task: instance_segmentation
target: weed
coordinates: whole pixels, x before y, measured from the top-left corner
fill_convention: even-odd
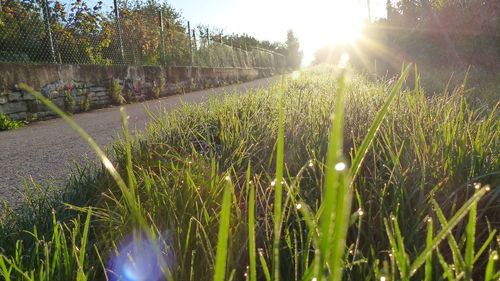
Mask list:
[[[0,131],[5,130],[11,130],[19,128],[24,126],[28,124],[27,123],[26,121],[18,121],[9,119],[7,115],[3,113],[0,113]]]
[[[92,102],[92,94],[89,92],[88,92],[84,94],[81,105],[81,111],[85,112],[87,111],[91,108]]]
[[[75,109],[76,103],[75,99],[72,93],[73,87],[71,86],[66,86],[62,93],[64,102],[64,110],[69,113],[73,113]]]
[[[120,84],[118,79],[113,79],[110,87],[108,92],[112,102],[115,104],[124,104],[126,101],[122,94],[123,86],[121,85]]]

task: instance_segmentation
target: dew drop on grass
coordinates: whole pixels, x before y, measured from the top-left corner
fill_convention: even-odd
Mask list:
[[[475,183],[474,186],[475,189],[478,189],[482,186],[478,183]]]
[[[226,181],[230,181],[230,176],[226,176],[225,179]]]
[[[299,202],[296,206],[296,209],[299,210],[303,207],[302,206]]]
[[[486,191],[490,191],[491,189],[489,185],[488,184],[485,188]]]
[[[274,179],[271,183],[271,186],[275,186],[276,185],[276,181]]]
[[[317,281],[317,279],[318,278],[314,277],[310,280],[313,281]]]
[[[310,160],[308,166],[311,167],[313,166],[313,162],[314,161]]]
[[[380,281],[386,281],[386,277],[385,276],[381,276],[380,279]]]
[[[262,248],[258,248],[258,253],[260,256],[264,256],[263,249]]]
[[[335,165],[335,170],[337,171],[341,171],[345,170],[346,166],[346,164],[342,162],[340,162]]]
[[[364,211],[361,209],[358,210],[358,215],[361,216],[365,215],[364,214]]]

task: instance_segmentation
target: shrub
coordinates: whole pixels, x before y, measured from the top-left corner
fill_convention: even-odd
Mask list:
[[[1,115],[0,113],[0,131],[5,130],[11,130],[19,128],[24,126],[28,123],[25,121],[18,121],[12,120],[7,117],[7,115],[2,113]]]
[[[69,113],[75,112],[74,111],[76,103],[76,102],[72,93],[73,87],[71,86],[66,86],[64,90],[63,91],[64,106],[64,110]]]
[[[125,99],[127,103],[131,103],[136,101],[137,100],[132,89],[126,89],[125,92]]]
[[[112,82],[111,86],[108,92],[109,94],[109,96],[114,104],[116,104],[120,105],[125,103],[126,102],[125,99],[122,94],[123,86],[121,85],[120,84],[118,79],[113,79]]]
[[[151,93],[152,91],[152,96],[154,99],[158,99],[161,95],[162,90],[165,88],[166,82],[165,78],[161,77],[159,81],[159,85],[156,84],[156,82],[155,80]]]
[[[91,106],[92,101],[91,96],[92,98],[92,94],[89,92],[88,92],[84,94],[81,105],[81,111],[85,112],[89,110]]]

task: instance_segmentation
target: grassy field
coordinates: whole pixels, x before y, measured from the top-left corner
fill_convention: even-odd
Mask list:
[[[32,196],[16,211],[6,209],[0,217],[0,275],[6,280],[353,280],[499,280],[500,274],[498,265],[499,235],[500,135],[499,108],[490,102],[469,104],[467,86],[429,95],[420,87],[415,69],[409,66],[398,79],[375,81],[330,67],[317,67],[291,75],[278,84],[243,95],[228,93],[224,98],[197,105],[188,105],[156,115],[147,130],[130,137],[123,111],[124,137],[109,148],[110,160],[96,147],[103,165],[90,165],[76,170],[62,192],[38,192],[41,196]],[[412,83],[405,82],[410,74]]]

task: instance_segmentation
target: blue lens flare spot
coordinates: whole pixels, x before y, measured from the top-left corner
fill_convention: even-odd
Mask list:
[[[151,281],[168,280],[167,276],[173,267],[174,261],[173,251],[169,245],[168,240],[163,237],[156,239],[151,239],[142,234],[135,234],[121,243],[118,249],[118,254],[112,255],[107,267],[107,274],[110,281]]]

